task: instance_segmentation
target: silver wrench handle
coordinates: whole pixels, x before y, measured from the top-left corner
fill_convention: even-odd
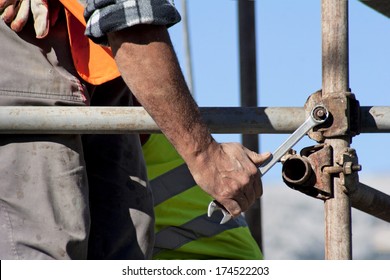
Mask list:
[[[329,115],[328,110],[323,106],[318,105],[311,111],[310,115],[303,124],[299,127],[287,138],[285,142],[278,147],[272,155],[271,159],[262,165],[259,169],[262,176],[270,170],[290,149],[302,138],[314,127],[325,122]],[[320,112],[321,117],[317,116],[318,112]]]
[[[272,155],[271,159],[263,164],[259,169],[260,171],[260,178],[273,167],[294,145],[313,128],[318,125],[323,123],[329,118],[329,113],[327,109],[323,105],[318,105],[312,109],[309,116],[302,125],[289,136],[285,142],[278,147]],[[229,221],[232,217],[228,211],[217,201],[213,199],[210,203],[208,207],[208,216],[210,217],[215,210],[221,210],[223,214],[223,217],[220,223],[221,225]]]

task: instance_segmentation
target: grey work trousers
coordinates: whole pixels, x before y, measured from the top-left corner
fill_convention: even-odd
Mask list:
[[[153,224],[154,220],[151,193],[147,181],[138,135],[33,135],[0,135],[0,259],[142,259],[150,257],[153,244]],[[66,28],[64,18],[60,17],[56,25],[52,27],[47,38],[37,40],[30,21],[20,33],[16,34],[0,19],[0,106],[80,106],[95,105],[129,105],[130,94],[121,79],[111,82],[109,86],[92,87],[80,81],[74,68],[68,45]]]

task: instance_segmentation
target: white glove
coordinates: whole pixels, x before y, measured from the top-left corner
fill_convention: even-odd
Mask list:
[[[33,16],[34,22],[34,27],[37,38],[44,38],[48,34],[50,25],[48,2],[48,0],[0,0],[0,10],[1,18],[8,24],[10,24],[11,29],[17,32],[21,31],[27,22],[31,10]]]

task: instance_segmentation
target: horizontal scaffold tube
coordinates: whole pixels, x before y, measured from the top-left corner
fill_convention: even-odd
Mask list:
[[[356,189],[349,191],[349,195],[351,200],[352,207],[390,223],[390,195],[386,194],[366,185],[362,183],[359,183]]]
[[[66,134],[72,133],[83,134],[99,133],[103,134],[144,133],[159,132],[159,129],[152,119],[142,107],[84,107],[8,106],[0,106],[0,134],[23,134],[27,133]],[[303,108],[292,107],[201,107],[201,113],[203,118],[209,126],[212,133],[263,134],[275,134],[292,133],[306,120],[306,114]],[[390,132],[390,107],[361,107],[361,133],[385,133]]]

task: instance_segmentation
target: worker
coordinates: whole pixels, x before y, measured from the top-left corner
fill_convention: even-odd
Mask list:
[[[153,259],[258,259],[263,259],[262,254],[248,227],[244,217],[240,216],[224,224],[220,224],[221,218],[221,212],[215,213],[209,218],[205,212],[212,198],[197,185],[184,161],[163,134],[141,135],[142,148],[153,195],[156,220],[155,227],[156,235],[153,255]]]
[[[248,208],[263,191],[257,167],[268,158],[270,154],[258,154],[247,149],[238,143],[218,143],[212,138],[186,85],[171,44],[167,28],[181,19],[172,2],[166,0],[118,1],[88,0],[85,7],[86,27],[77,7],[86,1],[66,0],[55,1],[35,0],[0,0],[0,35],[2,39],[0,58],[4,70],[0,78],[0,105],[49,106],[89,106],[92,94],[102,89],[130,90],[153,118],[187,164],[197,184],[218,201],[236,218]],[[0,189],[0,259],[140,259],[149,258],[153,248],[153,212],[140,143],[135,135],[84,142],[84,151],[80,135],[2,135],[0,144],[1,174],[5,174]],[[85,28],[87,34],[97,45],[80,37]],[[110,180],[105,188],[101,185],[109,176]],[[93,153],[99,154],[98,163],[94,161]],[[129,98],[120,101],[129,106]]]

